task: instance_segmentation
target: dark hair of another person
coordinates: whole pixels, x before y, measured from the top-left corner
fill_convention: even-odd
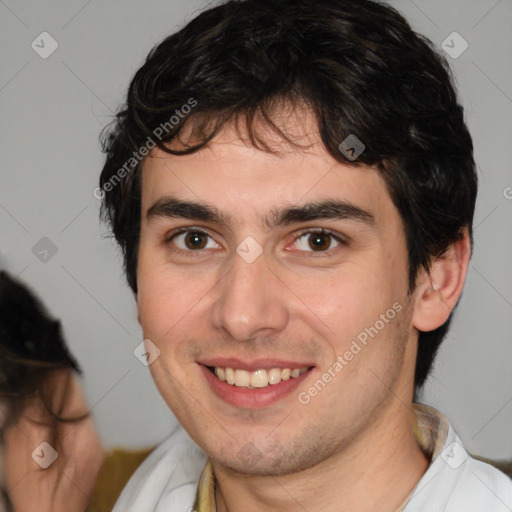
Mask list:
[[[67,421],[67,419],[61,417],[61,409],[65,404],[65,399],[56,407],[51,379],[57,370],[67,370],[81,373],[78,365],[68,350],[62,332],[60,322],[51,318],[41,303],[25,285],[2,271],[0,275],[0,400],[4,406],[4,413],[7,417],[4,427],[16,421],[27,403],[39,399],[50,422]],[[68,421],[73,421],[82,418],[74,418]]]
[[[354,166],[372,165],[380,172],[403,222],[409,257],[409,290],[413,291],[420,268],[429,270],[431,261],[444,253],[451,243],[461,239],[465,227],[471,236],[477,184],[471,137],[465,124],[447,63],[436,51],[428,40],[414,32],[404,18],[393,8],[372,0],[232,0],[203,12],[178,32],[168,37],[152,50],[130,84],[126,103],[102,137],[106,160],[100,179],[103,192],[102,216],[110,225],[123,253],[125,270],[130,288],[137,290],[136,273],[141,211],[141,163],[132,156],[151,139],[162,150],[174,155],[186,154],[201,150],[229,122],[243,122],[252,144],[261,150],[273,151],[265,141],[265,133],[258,133],[255,121],[263,119],[271,132],[294,144],[272,119],[277,107],[284,105],[307,106],[314,115],[324,147],[338,161]],[[451,319],[432,332],[420,332],[415,377],[416,391],[423,385]],[[352,163],[337,147],[349,134],[355,134],[366,146],[364,152]],[[184,123],[192,123],[194,142],[172,151],[167,144],[182,133]],[[153,131],[166,122],[169,130],[159,139]],[[198,104],[192,109],[181,108],[192,98]],[[188,116],[176,115],[191,110]],[[125,176],[127,163],[130,172]]]

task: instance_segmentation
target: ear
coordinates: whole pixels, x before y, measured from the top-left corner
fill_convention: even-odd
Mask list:
[[[451,244],[443,255],[433,261],[429,273],[424,268],[418,277],[414,294],[415,300],[413,319],[413,324],[416,329],[426,332],[434,330],[444,324],[460,298],[466,277],[471,253],[471,245],[467,228],[464,228],[462,239]]]

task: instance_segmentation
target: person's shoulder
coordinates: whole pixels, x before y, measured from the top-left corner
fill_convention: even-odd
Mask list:
[[[167,502],[174,504],[193,502],[199,479],[207,459],[201,449],[195,444],[181,427],[177,426],[173,432],[147,456],[132,476],[123,490],[114,510],[143,512],[147,510],[153,510],[157,503],[160,505]]]
[[[200,449],[179,425],[172,433],[149,454],[135,472],[129,484],[134,483],[142,484],[156,473],[171,478],[178,475],[182,477],[180,480],[188,480],[194,478],[199,473],[200,474],[206,462],[206,457]]]
[[[453,494],[449,504],[449,510],[469,512],[510,512],[512,509],[512,480],[504,473],[492,465],[469,456],[466,462],[464,470]]]

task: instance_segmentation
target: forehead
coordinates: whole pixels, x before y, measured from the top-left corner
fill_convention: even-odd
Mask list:
[[[234,123],[227,124],[205,148],[188,155],[171,155],[157,148],[153,149],[143,164],[142,185],[142,203],[143,215],[159,199],[169,197],[213,204],[220,210],[236,212],[235,219],[240,222],[252,214],[265,216],[267,220],[282,207],[321,200],[338,199],[377,212],[381,208],[393,208],[385,182],[377,170],[369,166],[344,163],[333,157],[325,148],[320,138],[314,117],[306,110],[278,114],[273,120],[294,144],[289,143],[263,123],[256,127],[258,136],[263,138],[272,151],[261,150],[252,144],[247,133]],[[192,123],[179,139],[189,141],[194,136]],[[182,149],[180,142],[176,141],[170,144],[173,149]]]

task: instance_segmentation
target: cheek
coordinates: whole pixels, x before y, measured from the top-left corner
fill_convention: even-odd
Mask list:
[[[212,287],[208,278],[189,276],[185,273],[175,271],[164,265],[156,265],[148,272],[140,272],[138,285],[137,304],[139,320],[143,330],[144,337],[151,340],[160,347],[161,351],[177,350],[177,340],[183,340],[203,326],[207,308],[210,301],[208,294]]]
[[[394,294],[389,282],[373,269],[352,268],[351,270],[336,274],[331,277],[327,276],[321,279],[317,279],[315,283],[304,283],[297,291],[297,296],[301,297],[304,304],[311,313],[326,323],[332,329],[338,332],[341,327],[344,331],[352,326],[357,326],[372,318],[381,311],[384,306],[389,307],[388,303]]]
[[[173,283],[165,263],[156,255],[156,251],[150,247],[147,241],[142,236],[140,245],[137,274],[138,291],[137,296],[137,305],[140,322],[146,337],[155,337],[159,339],[179,317],[181,303],[178,299],[181,294],[176,292],[181,289],[178,283]]]
[[[164,279],[159,279],[157,273],[141,273],[138,283],[137,305],[140,321],[145,337],[159,339],[175,324],[180,315],[179,303],[176,299],[176,293],[173,293],[173,287]]]
[[[321,332],[336,354],[340,355],[350,348],[353,341],[383,340],[392,337],[397,325],[396,311],[392,307],[404,303],[406,287],[404,283],[405,267],[393,272],[387,262],[380,257],[379,264],[374,263],[364,266],[351,265],[341,273],[325,276],[321,279],[316,279],[316,285],[301,286],[297,293],[306,307],[302,309],[304,315],[308,315],[307,323],[318,326],[317,331]]]

